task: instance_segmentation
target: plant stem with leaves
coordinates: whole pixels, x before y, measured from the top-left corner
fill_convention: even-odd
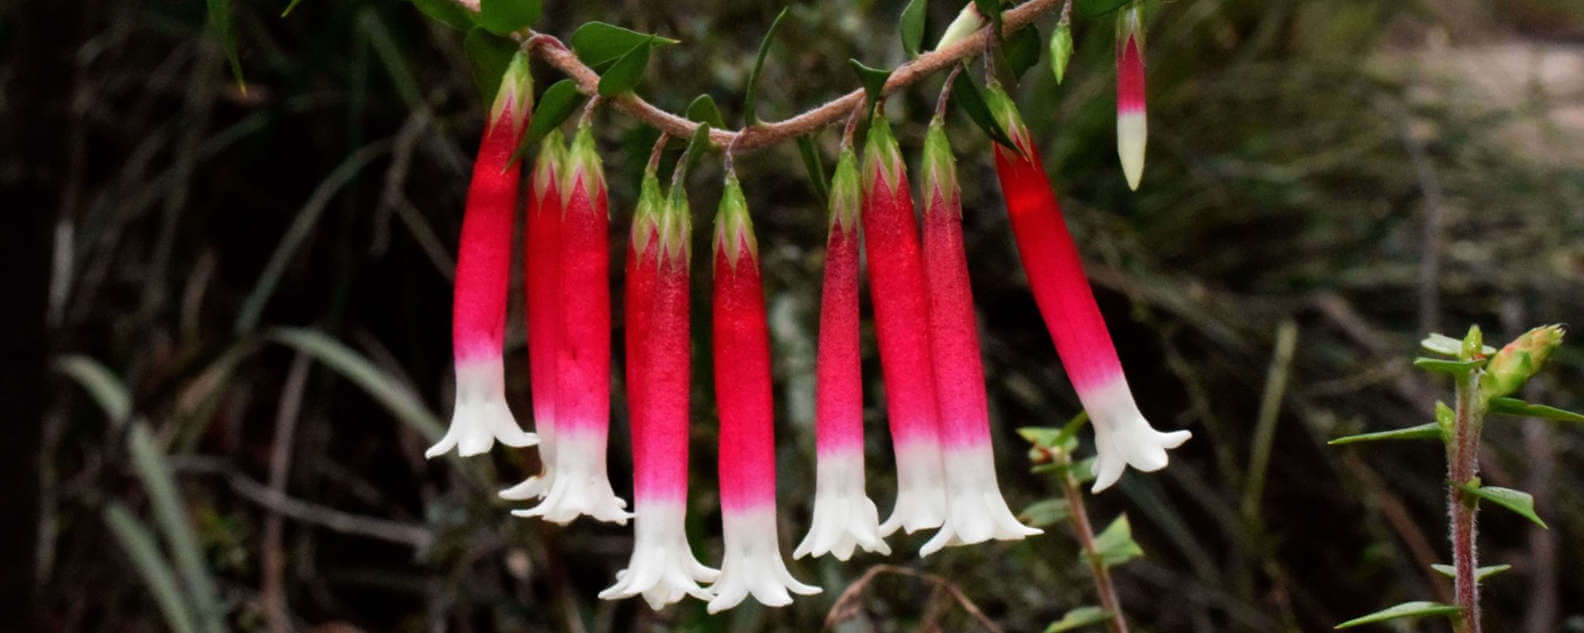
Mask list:
[[[1470,372],[1457,378],[1453,438],[1447,443],[1448,473],[1448,504],[1451,516],[1451,536],[1455,574],[1455,602],[1462,609],[1461,625],[1456,628],[1463,633],[1480,633],[1477,581],[1476,515],[1478,510],[1477,497],[1463,490],[1462,486],[1477,486],[1479,437],[1485,412],[1478,396],[1478,372]]]
[[[1070,454],[1059,450],[1060,459],[1066,462],[1059,479],[1069,506],[1075,534],[1084,552],[1085,557],[1089,565],[1102,608],[1107,615],[1110,630],[1114,633],[1127,633],[1128,629],[1108,566],[1097,546],[1095,536],[1086,509],[1078,478],[1073,473]]]

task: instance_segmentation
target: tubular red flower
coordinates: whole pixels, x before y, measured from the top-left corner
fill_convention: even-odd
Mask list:
[[[623,500],[614,495],[606,471],[610,386],[610,317],[607,191],[591,128],[586,123],[579,128],[568,156],[568,172],[562,185],[564,207],[560,234],[561,310],[558,321],[559,348],[556,358],[556,476],[542,502],[533,509],[513,511],[520,516],[540,516],[552,522],[567,523],[584,513],[602,521],[625,523],[630,516]]]
[[[1135,2],[1118,12],[1116,63],[1117,69],[1117,131],[1118,153],[1130,189],[1137,190],[1141,179],[1147,141],[1147,127],[1145,98],[1144,43],[1139,4]]]
[[[898,498],[891,516],[878,527],[883,537],[902,527],[908,532],[940,526],[946,516],[933,365],[930,357],[927,299],[914,212],[905,168],[895,141],[882,114],[873,117],[866,142],[863,172],[864,197],[862,219],[889,423],[896,455],[898,478]]]
[[[1083,270],[1082,264],[1030,135],[1007,94],[993,85],[986,95],[992,110],[1022,152],[1016,152],[998,144],[995,148],[996,168],[1023,265],[1036,301],[1063,364],[1094,426],[1097,451],[1095,492],[1113,485],[1128,464],[1142,471],[1155,471],[1168,465],[1166,449],[1175,448],[1191,436],[1185,429],[1162,434],[1150,426],[1139,410],[1129,388],[1109,334]]]
[[[625,380],[635,463],[641,459],[644,446],[637,440],[643,435],[641,428],[649,410],[644,403],[644,355],[648,346],[652,302],[655,292],[660,261],[654,249],[657,237],[659,216],[665,203],[661,195],[659,182],[652,164],[644,173],[639,197],[633,217],[625,264],[624,315]]]
[[[942,527],[921,549],[921,557],[950,545],[966,545],[994,539],[1016,540],[1042,531],[1020,524],[1006,505],[998,486],[991,443],[987,398],[972,295],[963,244],[960,196],[953,158],[942,120],[938,116],[931,124],[925,141],[922,198],[926,206],[923,222],[923,258],[928,290],[930,335],[940,419],[947,499],[947,518]]]
[[[809,532],[793,553],[795,558],[828,553],[847,561],[856,546],[887,555],[891,550],[879,536],[877,508],[864,491],[864,442],[859,310],[859,223],[861,195],[856,156],[850,147],[842,148],[830,189],[829,225],[822,290],[816,377],[817,480],[814,512]]]
[[[554,430],[556,378],[555,363],[558,352],[560,255],[559,238],[562,210],[559,176],[564,170],[567,150],[561,132],[551,131],[544,141],[533,171],[528,209],[525,263],[526,302],[530,380],[535,430],[540,439],[539,452],[542,469],[541,473],[499,493],[503,499],[524,500],[542,496],[549,491],[555,472],[555,435]]]
[[[818,593],[820,588],[800,583],[789,574],[779,551],[775,513],[775,484],[776,470],[769,343],[757,247],[743,194],[735,176],[728,172],[716,218],[713,245],[713,304],[712,308],[714,380],[718,414],[720,420],[718,462],[725,551],[719,578],[711,588],[716,595],[707,606],[711,614],[734,606],[751,593],[756,600],[768,606],[781,606],[792,602],[787,590],[804,595]]]
[[[455,278],[453,310],[453,346],[457,384],[454,413],[447,433],[424,454],[430,459],[456,448],[462,457],[487,452],[496,440],[511,446],[527,446],[538,442],[534,435],[521,430],[505,402],[502,350],[512,232],[521,172],[510,160],[526,127],[532,99],[531,77],[526,56],[519,53],[512,61],[502,79],[474,165],[465,210]]]

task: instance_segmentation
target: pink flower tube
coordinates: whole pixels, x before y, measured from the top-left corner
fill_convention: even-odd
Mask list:
[[[1142,415],[1132,395],[1109,334],[1086,277],[1075,245],[1067,230],[1058,203],[1028,131],[1007,94],[994,85],[987,92],[989,107],[1020,149],[1021,154],[997,144],[994,151],[997,170],[1021,259],[1037,304],[1063,364],[1094,427],[1097,458],[1093,490],[1097,492],[1115,483],[1128,465],[1145,472],[1158,470],[1168,465],[1167,449],[1178,447],[1192,435],[1186,430],[1163,432],[1155,430]]]
[[[889,535],[900,527],[909,532],[942,526],[946,509],[935,395],[935,379],[930,355],[928,325],[928,302],[918,240],[917,226],[905,169],[897,144],[883,115],[877,113],[871,121],[862,169],[864,192],[862,219],[887,409],[897,465],[898,497],[891,516],[878,527],[881,536]]]
[[[627,322],[629,363],[639,365],[628,373],[634,455],[635,543],[627,568],[617,573],[617,582],[599,594],[602,599],[619,599],[641,594],[650,606],[657,610],[688,595],[707,601],[712,595],[697,583],[717,580],[719,572],[700,563],[693,554],[685,533],[689,440],[690,361],[689,286],[691,220],[686,195],[679,187],[668,200],[662,199],[652,169],[645,173],[630,251]],[[644,292],[649,295],[635,306],[633,292]]]
[[[724,544],[724,552],[719,579],[709,588],[716,595],[707,605],[712,614],[735,606],[750,594],[766,606],[783,606],[792,602],[789,591],[805,595],[817,594],[821,589],[796,581],[787,569],[779,551],[775,501],[776,466],[768,331],[756,241],[745,200],[735,175],[729,171],[716,217],[713,245],[713,351],[715,392],[720,423],[718,461]]]
[[[863,415],[859,309],[859,223],[861,195],[856,156],[850,147],[842,147],[831,184],[829,226],[821,300],[816,379],[817,478],[813,517],[809,531],[794,552],[794,558],[830,553],[840,560],[847,560],[856,547],[888,555],[890,550],[878,533],[878,509],[865,493]]]
[[[946,522],[919,551],[924,557],[946,546],[974,544],[992,539],[1017,540],[1042,532],[1019,523],[1000,494],[995,471],[984,376],[962,233],[960,195],[953,158],[942,120],[938,116],[930,125],[925,141],[922,198],[926,207],[923,223],[923,258],[929,297],[929,320],[941,429],[947,505]]]
[[[455,406],[450,425],[444,436],[424,453],[429,459],[456,449],[462,457],[488,452],[495,441],[518,447],[537,444],[537,437],[520,429],[505,401],[503,354],[503,338],[512,232],[521,171],[509,161],[527,127],[533,93],[527,57],[521,52],[514,57],[502,79],[475,162],[465,210],[455,278],[453,313],[453,344],[456,378]]]
[[[517,516],[538,517],[564,525],[584,513],[598,520],[624,524],[631,515],[625,511],[626,502],[614,494],[606,471],[610,386],[610,318],[607,189],[591,129],[586,123],[579,128],[567,158],[567,175],[561,184],[564,204],[561,224],[559,345],[556,358],[555,441],[555,477],[539,506],[512,512]]]
[[[1120,10],[1117,27],[1116,69],[1117,73],[1117,132],[1118,154],[1130,189],[1136,190],[1141,180],[1147,141],[1147,127],[1145,94],[1144,35],[1141,22],[1139,3],[1135,2]]]

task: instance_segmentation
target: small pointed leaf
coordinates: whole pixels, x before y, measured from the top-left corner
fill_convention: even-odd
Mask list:
[[[1482,360],[1451,360],[1426,357],[1419,357],[1414,360],[1415,366],[1432,372],[1454,374],[1465,374],[1480,368],[1486,362]]]
[[[725,129],[724,118],[716,103],[710,95],[702,94],[691,101],[686,110],[686,117],[693,121],[707,123],[712,127],[718,129]]]
[[[1524,417],[1530,417],[1567,422],[1584,423],[1584,414],[1574,412],[1549,406],[1530,403],[1516,398],[1506,397],[1496,397],[1489,400],[1490,413]]]
[[[1440,333],[1431,333],[1420,342],[1420,346],[1427,351],[1451,357],[1458,357],[1462,351],[1463,341]],[[1490,346],[1483,346],[1482,353],[1487,356],[1497,353],[1497,349]]]
[[[582,97],[578,91],[576,83],[570,79],[562,79],[548,87],[541,95],[532,114],[529,129],[524,135],[517,153],[521,157],[529,148],[536,147],[543,138],[567,119],[576,109]]]
[[[231,0],[206,0],[206,4],[209,23],[222,47],[225,53],[234,77],[245,95],[246,87],[239,59],[232,15]]]
[[[541,11],[541,0],[480,0],[480,11],[478,24],[495,34],[503,36],[533,25],[539,18]]]
[[[1460,488],[1469,493],[1511,510],[1543,528],[1549,529],[1545,522],[1538,517],[1534,510],[1533,497],[1528,493],[1514,489],[1492,486],[1484,486],[1461,484]]]
[[[858,75],[866,93],[866,118],[871,115],[883,98],[883,89],[893,70],[869,67],[854,59],[849,59],[849,63]]]
[[[1432,616],[1453,616],[1461,613],[1461,607],[1426,601],[1414,601],[1400,604],[1335,625],[1335,629],[1349,628],[1361,625],[1382,622],[1402,618]]]
[[[1127,517],[1124,513],[1116,519],[1095,538],[1095,548],[1103,564],[1109,568],[1143,556],[1144,552],[1132,538],[1130,524]]]
[[[1015,430],[1018,434],[1035,447],[1044,448],[1051,448],[1059,443],[1063,429],[1056,427],[1022,427]]]
[[[1059,633],[1106,621],[1112,616],[1106,611],[1096,606],[1081,606],[1068,611],[1058,620],[1049,625],[1043,633]]]
[[[1019,514],[1019,519],[1030,526],[1041,528],[1061,522],[1070,517],[1070,505],[1067,499],[1061,498],[1051,498],[1038,501],[1030,505]]]
[[[786,16],[791,7],[787,7],[782,10],[773,21],[763,38],[760,45],[755,63],[749,77],[744,99],[744,113],[745,127],[754,126],[759,120],[756,112],[757,100],[757,85],[768,51],[778,27]]]
[[[1069,467],[1071,474],[1076,482],[1081,484],[1091,481],[1095,479],[1094,466],[1097,461],[1097,457],[1091,457],[1074,463]]]
[[[1507,564],[1500,564],[1477,568],[1475,575],[1477,582],[1481,582],[1490,577],[1498,575],[1511,569],[1513,565]],[[1440,564],[1432,564],[1431,568],[1435,571],[1449,578],[1456,578],[1456,571],[1454,565]]]
[[[1062,84],[1067,66],[1074,51],[1074,44],[1069,22],[1064,20],[1059,22],[1049,41],[1049,49],[1051,56],[1051,68],[1058,85]]]
[[[672,182],[674,187],[680,187],[688,172],[696,166],[703,154],[710,146],[709,136],[711,128],[711,123],[707,121],[700,121],[700,125],[696,129],[683,154],[677,161],[673,175]]]
[[[1051,445],[1065,445],[1070,440],[1076,437],[1077,432],[1090,420],[1086,410],[1080,412],[1072,418],[1063,426],[1058,434],[1054,439]]]
[[[603,97],[612,97],[632,90],[642,77],[647,64],[652,46],[652,41],[646,41],[635,46],[619,58],[602,75],[598,84],[598,94]]]
[[[458,4],[450,0],[411,0],[412,4],[425,15],[445,25],[455,29],[466,31],[474,26],[474,19],[473,14],[464,9]]]
[[[909,56],[917,56],[921,49],[925,26],[926,0],[911,0],[902,11],[899,21],[899,31],[903,48]]]
[[[828,184],[825,176],[821,158],[812,136],[807,134],[797,137],[797,143],[802,160],[810,178],[811,185],[817,197],[823,202],[828,196]]]
[[[1435,423],[1427,423],[1415,426],[1377,432],[1352,435],[1334,439],[1329,441],[1328,445],[1341,445],[1362,442],[1391,440],[1436,439],[1441,439],[1441,428]]]
[[[573,51],[585,64],[597,68],[615,61],[638,45],[647,42],[655,46],[660,46],[677,44],[680,40],[642,33],[603,22],[594,21],[583,24],[573,34],[570,39]]]

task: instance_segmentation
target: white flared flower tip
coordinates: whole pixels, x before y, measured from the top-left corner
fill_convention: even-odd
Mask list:
[[[927,556],[945,547],[974,544],[991,540],[1020,540],[1027,536],[1041,534],[1042,530],[1022,525],[1009,509],[1000,492],[994,470],[994,461],[990,445],[986,443],[976,446],[948,448],[944,450],[944,461],[946,473],[947,517],[941,528],[920,550],[920,556]]]
[[[1119,374],[1117,378],[1087,394],[1080,392],[1080,398],[1089,414],[1094,429],[1097,454],[1094,470],[1096,476],[1092,492],[1100,492],[1117,482],[1128,465],[1143,472],[1153,472],[1165,467],[1169,460],[1166,450],[1178,447],[1192,436],[1188,430],[1162,432],[1152,428],[1137,407],[1125,380]]]
[[[513,515],[523,517],[537,517],[559,524],[567,524],[583,514],[601,521],[623,524],[633,515],[625,510],[626,502],[615,495],[605,469],[605,446],[602,438],[572,433],[563,429],[557,429],[555,471],[541,502],[533,508],[513,511]]]
[[[685,535],[685,504],[680,501],[641,503],[637,510],[634,549],[627,568],[616,573],[617,583],[598,594],[601,599],[614,600],[641,595],[652,609],[658,610],[689,595],[707,602],[714,596],[698,583],[718,580],[719,571],[705,566],[694,557]]]
[[[727,511],[723,520],[725,549],[719,577],[709,590],[716,595],[707,604],[707,611],[712,614],[734,607],[749,595],[766,606],[784,606],[793,602],[790,593],[809,595],[820,593],[821,588],[802,583],[792,577],[786,567],[779,550],[774,510],[772,506],[761,509],[742,511]]]
[[[849,452],[822,454],[818,457],[815,503],[811,526],[808,533],[794,551],[793,558],[802,558],[807,555],[820,556],[828,553],[843,561],[848,560],[857,546],[867,551],[889,556],[890,549],[879,535],[877,507],[865,494],[861,446]]]
[[[541,497],[547,494],[553,486],[554,476],[553,471],[549,471],[545,474],[532,476],[517,484],[499,491],[498,495],[501,499],[513,501],[524,501]]]
[[[878,527],[880,536],[888,536],[900,528],[910,534],[918,530],[938,528],[944,523],[946,515],[946,494],[943,477],[940,447],[936,443],[920,441],[897,448],[898,496],[892,514]]]
[[[1140,183],[1145,162],[1147,139],[1147,122],[1145,110],[1119,111],[1117,121],[1117,137],[1119,158],[1130,190],[1137,190]]]
[[[513,447],[533,446],[539,442],[535,434],[523,431],[513,417],[504,397],[504,368],[500,357],[456,363],[457,380],[454,411],[448,430],[438,442],[425,451],[425,457],[431,459],[455,449],[464,457],[488,452],[496,440]]]

